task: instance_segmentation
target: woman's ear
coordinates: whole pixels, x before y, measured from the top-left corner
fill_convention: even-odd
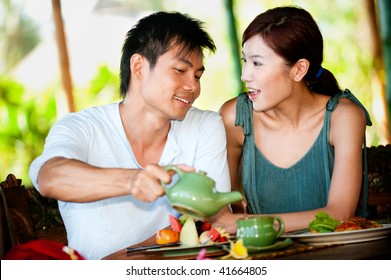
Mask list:
[[[142,78],[143,66],[145,61],[144,57],[139,54],[135,53],[137,54],[133,54],[130,59],[130,67],[131,75],[135,77],[136,79],[140,79]]]
[[[310,64],[310,62],[306,59],[299,59],[295,64],[293,67],[292,71],[293,79],[298,82],[299,82],[304,78],[308,71]]]

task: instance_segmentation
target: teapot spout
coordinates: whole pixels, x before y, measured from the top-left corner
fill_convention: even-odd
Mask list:
[[[234,192],[222,193],[218,193],[217,196],[217,202],[221,207],[237,201],[239,201],[243,199],[243,197],[241,193],[237,191],[232,191]]]

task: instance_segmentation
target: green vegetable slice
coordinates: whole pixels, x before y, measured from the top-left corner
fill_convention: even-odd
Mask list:
[[[341,222],[338,221],[334,219],[324,212],[320,211],[316,215],[314,220],[309,223],[309,229],[321,233],[333,232],[336,228]]]

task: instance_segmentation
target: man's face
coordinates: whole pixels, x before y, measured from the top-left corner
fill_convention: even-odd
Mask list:
[[[196,99],[200,94],[200,79],[204,71],[201,51],[195,51],[184,55],[179,52],[181,46],[175,46],[158,58],[156,65],[151,69],[149,64],[146,60],[143,69],[143,76],[141,88],[141,94],[147,109],[158,112],[164,118],[182,120]]]

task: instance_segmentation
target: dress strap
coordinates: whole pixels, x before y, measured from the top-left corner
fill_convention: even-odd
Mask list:
[[[236,107],[236,113],[235,126],[242,126],[244,135],[245,137],[243,145],[243,153],[241,161],[242,169],[242,182],[243,186],[256,186],[256,171],[255,160],[256,162],[255,154],[256,150],[253,132],[253,109],[251,100],[248,99],[247,93],[241,93],[238,97]],[[256,209],[252,209],[252,205],[249,204],[247,205],[249,213],[256,213]],[[258,195],[255,193],[248,193],[245,195],[249,197]],[[251,192],[251,190],[247,190],[247,192]]]
[[[249,99],[246,92],[239,94],[237,101],[236,109],[236,113],[235,126],[241,126],[243,127],[244,135],[248,136],[251,133],[252,129],[252,103]]]
[[[372,124],[370,116],[367,110],[366,109],[358,99],[347,89],[345,89],[345,90],[333,96],[328,102],[326,108],[329,111],[334,111],[337,106],[340,99],[343,98],[347,98],[351,100],[362,108],[366,116],[366,122],[367,126],[371,126]]]

